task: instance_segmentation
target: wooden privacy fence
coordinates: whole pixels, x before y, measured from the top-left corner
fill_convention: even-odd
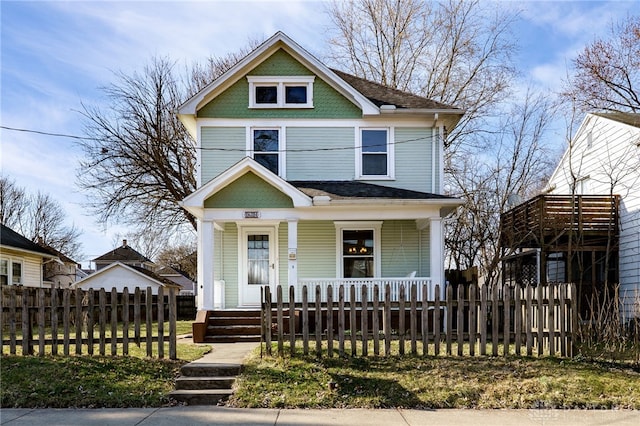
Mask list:
[[[508,286],[491,288],[475,285],[446,286],[445,299],[441,300],[438,285],[429,299],[426,287],[419,292],[415,284],[409,287],[401,286],[398,300],[393,302],[389,285],[383,287],[384,297],[380,295],[380,287],[339,286],[336,301],[332,287],[315,287],[312,303],[306,285],[298,295],[293,287],[289,287],[288,302],[284,302],[282,286],[277,286],[275,298],[268,287],[264,287],[262,299],[262,331],[267,355],[272,355],[272,343],[277,342],[278,355],[284,355],[284,343],[288,342],[291,355],[296,355],[296,346],[301,344],[303,354],[308,355],[310,342],[315,341],[315,352],[318,357],[323,356],[323,345],[328,356],[333,356],[335,351],[343,357],[349,348],[352,356],[368,356],[370,351],[375,355],[392,355],[392,341],[398,341],[398,353],[403,356],[408,349],[411,354],[453,355],[454,351],[459,356],[466,354],[471,356],[508,354],[525,355],[574,356],[577,326],[576,292],[574,284],[553,284],[513,288]]]
[[[129,355],[129,344],[146,345],[146,356],[153,356],[153,344],[157,342],[157,357],[164,358],[164,343],[169,342],[169,359],[176,359],[176,294],[174,288],[165,293],[163,288],[159,288],[157,296],[152,294],[151,287],[142,292],[138,287],[131,294],[126,287],[120,294],[115,288],[108,292],[104,290],[56,289],[4,286],[1,290],[0,354],[8,347],[9,354],[16,354],[19,347],[23,355],[34,355],[34,346],[38,346],[38,355],[49,353],[56,356],[61,350],[64,355],[70,355],[72,346],[76,355],[86,354],[94,355],[96,347],[99,355],[105,355],[110,345],[110,355]]]

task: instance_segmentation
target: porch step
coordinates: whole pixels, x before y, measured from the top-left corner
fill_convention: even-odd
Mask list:
[[[207,329],[204,341],[208,343],[252,342],[260,341],[261,335],[261,310],[246,310],[238,309],[236,310],[225,310],[213,311],[209,313]]]
[[[175,390],[169,393],[169,397],[189,405],[215,405],[227,399],[233,392],[232,388],[235,381],[235,376],[241,373],[241,365],[237,364],[230,364],[204,363],[192,362],[181,367],[181,376],[176,379]]]

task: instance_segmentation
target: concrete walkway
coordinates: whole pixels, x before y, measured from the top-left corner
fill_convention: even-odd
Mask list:
[[[369,426],[432,425],[446,426],[457,425],[492,426],[567,425],[589,426],[604,425],[635,426],[640,425],[640,411],[578,410],[411,410],[389,409],[370,410],[364,409],[328,409],[324,410],[284,409],[238,409],[222,407],[194,406],[181,407],[130,409],[1,409],[0,414],[0,424],[5,425],[55,426],[80,425],[86,426],[99,425],[131,425],[168,426],[213,425],[300,425],[365,425]]]
[[[487,426],[571,425],[588,426],[605,425],[640,426],[640,411],[586,410],[466,410],[336,409],[313,410],[301,409],[241,409],[212,406],[181,406],[161,408],[92,409],[0,409],[0,425],[59,426],[80,425],[84,426],[101,425],[147,425],[152,426],[229,425],[233,426],[246,425],[336,425],[399,426],[437,425],[441,426],[460,425]],[[241,364],[248,353],[257,347],[258,343],[215,344],[213,350],[195,363]]]

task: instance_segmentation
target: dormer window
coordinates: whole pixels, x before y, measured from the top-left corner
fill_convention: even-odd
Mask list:
[[[249,88],[249,108],[313,108],[313,84],[315,77],[310,76],[275,77],[269,76],[248,76]]]

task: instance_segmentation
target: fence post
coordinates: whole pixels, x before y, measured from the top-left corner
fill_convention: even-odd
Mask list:
[[[457,356],[463,356],[464,336],[464,284],[458,284],[457,299],[457,316],[456,320],[457,322],[456,326],[457,330]]]
[[[148,357],[152,357],[153,351],[153,346],[152,348],[153,341],[152,336],[153,302],[153,298],[152,291],[151,287],[147,287],[145,295],[146,315],[146,352]]]
[[[391,352],[391,289],[389,284],[385,284],[385,292],[384,315],[384,321],[383,328],[384,326],[385,344],[385,356],[389,356]]]
[[[542,285],[538,285],[536,291],[537,289],[537,320],[538,324],[537,333],[537,355],[540,356],[544,353],[544,320],[543,299],[544,295]]]
[[[140,348],[141,334],[141,292],[139,287],[135,287],[134,296],[134,328],[135,342],[139,349]]]
[[[177,304],[176,293],[175,288],[170,288],[169,291],[169,358],[173,360],[177,359],[177,332],[176,328],[177,316]]]
[[[327,290],[327,351],[329,357],[333,357],[333,342],[334,338],[333,325],[333,285],[328,285]]]
[[[567,356],[566,333],[566,325],[567,323],[565,315],[566,315],[566,299],[565,297],[567,289],[567,283],[563,283],[558,285],[559,301],[559,317],[560,339],[560,352],[563,357]]]
[[[122,295],[122,325],[123,341],[122,339],[123,347],[123,356],[127,356],[129,352],[129,346],[128,332],[129,326],[129,296],[128,287],[124,287]]]
[[[511,312],[511,307],[510,286],[505,283],[503,287],[503,312],[504,317],[503,338],[504,343],[503,350],[503,356],[509,356],[510,342]]]
[[[10,304],[9,309],[10,317],[9,321],[10,343],[10,354],[15,356],[17,343],[16,342],[16,323],[17,315],[16,317],[17,296],[15,286],[11,286],[9,290],[9,295],[10,299],[9,304]]]
[[[54,357],[58,354],[58,303],[59,305],[58,296],[58,289],[52,289],[51,296],[51,304],[50,302],[51,310],[51,323],[52,343],[51,352]]]
[[[410,292],[410,327],[411,349],[411,353],[415,355],[417,352],[417,295],[417,288],[415,283],[412,282]]]
[[[366,285],[361,285],[361,322],[362,344],[362,355],[367,357],[368,353],[368,294]]]
[[[269,286],[264,286],[265,303],[264,311],[264,328],[265,338],[266,354],[271,357],[272,353],[272,303],[271,290]]]
[[[451,285],[447,285],[446,288],[446,347],[446,351],[447,355],[452,355],[452,334],[453,322],[452,324],[453,316],[453,289]]]
[[[428,304],[429,306],[428,297],[428,288],[426,284],[422,284],[422,297],[421,320],[421,334],[423,350],[422,352],[423,356],[428,355],[429,335],[428,318],[428,311],[429,313]]]
[[[400,284],[399,289],[399,297],[398,301],[399,307],[399,316],[398,320],[399,324],[398,326],[399,344],[399,354],[404,356],[405,352],[405,332],[406,334],[405,325],[405,305],[406,291],[405,284]]]
[[[576,284],[572,283],[570,287],[571,293],[571,336],[570,357],[572,358],[577,355],[578,322],[577,296]]]
[[[157,294],[157,313],[158,335],[158,358],[164,358],[164,320],[165,322],[164,313],[164,288],[159,286]]]
[[[521,293],[521,289],[520,285],[516,284],[514,288],[514,334],[515,352],[517,356],[521,355],[522,324],[522,314]]]
[[[90,356],[94,354],[94,347],[93,349],[94,341],[94,321],[93,317],[94,313],[94,290],[89,288],[88,293],[87,321],[87,352]]]
[[[554,313],[555,307],[555,285],[552,283],[548,283],[548,320],[547,318],[548,325],[548,337],[549,355],[553,357],[555,354],[555,318]]]
[[[469,356],[475,356],[476,330],[477,328],[476,313],[476,295],[477,287],[475,283],[471,283],[469,286],[469,316],[468,320],[469,352]]]
[[[322,323],[321,300],[321,287],[316,285],[315,294],[315,324],[316,356],[319,358],[322,354],[322,344],[321,340],[322,334]]]
[[[295,356],[295,334],[296,330],[295,323],[295,287],[290,285],[289,290],[289,334],[290,352],[291,356]]]
[[[488,285],[483,285],[479,288],[480,292],[480,322],[481,326],[480,333],[480,355],[482,356],[486,355],[487,333],[488,310],[487,301],[487,297]]]
[[[45,289],[40,287],[37,291],[38,318],[38,356],[45,356]]]
[[[302,323],[303,345],[303,351],[304,355],[308,355],[309,349],[309,332],[308,309],[308,288],[305,284],[302,289]]]
[[[338,345],[338,351],[340,356],[343,357],[345,354],[344,346],[345,340],[345,295],[344,293],[345,289],[343,284],[340,284],[338,291],[338,337],[339,340]]]
[[[76,333],[76,345],[75,354],[78,355],[82,354],[82,328],[83,330],[82,300],[83,293],[80,288],[76,288],[75,293],[75,311]]]
[[[29,302],[29,297],[27,289],[23,287],[22,292],[22,352],[24,356],[25,354],[32,355],[33,353],[33,348],[31,343],[32,339],[32,331],[30,319]]]
[[[277,334],[278,356],[282,356],[284,351],[283,344],[284,337],[283,320],[283,295],[282,286],[278,285],[276,289],[276,301],[277,309],[276,313],[277,329]]]
[[[434,355],[438,356],[440,351],[440,347],[441,333],[440,334],[441,325],[440,316],[441,318],[440,305],[440,285],[436,283],[435,287],[434,298],[434,310],[433,314],[434,326]]]
[[[499,323],[500,315],[499,317],[498,298],[498,284],[491,286],[491,299],[492,303],[491,310],[492,332],[492,356],[498,356],[499,336]]]
[[[533,303],[532,298],[533,288],[530,284],[526,286],[526,308],[525,312],[526,318],[525,317],[526,326],[526,351],[528,357],[532,356],[533,350],[533,329]]]
[[[106,292],[104,288],[99,289],[99,329],[100,327],[99,334],[100,345],[99,349],[100,355],[103,356],[106,354]]]
[[[373,286],[373,297],[372,304],[373,308],[372,319],[372,331],[373,335],[374,355],[378,356],[380,352],[379,337],[380,326],[379,321],[379,296],[380,296],[378,283]]]
[[[356,357],[356,350],[357,346],[356,339],[357,330],[356,317],[356,286],[351,284],[350,289],[350,299],[349,303],[350,319],[350,329],[351,333],[350,337],[351,343],[351,355]]]

